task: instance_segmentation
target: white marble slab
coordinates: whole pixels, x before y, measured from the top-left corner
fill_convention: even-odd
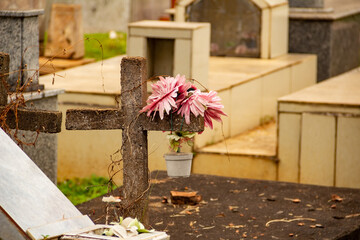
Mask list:
[[[57,226],[55,234],[63,233],[94,225],[94,223],[87,217],[82,215],[75,207],[33,162],[10,138],[1,128],[0,131],[0,206],[5,212],[19,227],[24,233],[31,229],[39,229],[40,226],[48,225],[50,230],[53,223]],[[33,238],[38,240],[42,234],[38,231]],[[59,224],[59,222],[65,222],[70,220],[72,224]],[[43,235],[50,235],[54,234],[51,231],[43,233]],[[73,219],[81,219],[79,222]]]

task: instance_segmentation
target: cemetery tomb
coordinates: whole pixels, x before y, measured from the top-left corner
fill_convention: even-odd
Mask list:
[[[262,119],[277,117],[276,98],[312,85],[316,82],[316,57],[312,55],[289,54],[272,60],[257,59],[210,57],[209,89],[218,91],[228,117],[223,118],[223,126],[225,138],[234,137],[259,125]],[[52,76],[41,76],[41,82],[48,88],[62,88],[66,89],[66,94],[60,95],[60,110],[65,114],[67,109],[76,107],[87,108],[118,108],[115,98],[120,92],[120,85],[117,81],[120,77],[120,63],[122,56],[103,61],[104,86],[105,92],[102,87],[101,68],[101,62],[73,68],[58,73],[66,77],[52,85]],[[59,178],[64,179],[69,176],[80,176],[85,177],[91,172],[107,177],[107,168],[110,162],[110,156],[118,149],[122,141],[118,130],[74,131],[63,130],[59,135]],[[248,169],[256,169],[257,173],[238,171],[231,165],[226,157],[219,158],[226,152],[225,146],[222,151],[217,153],[210,153],[207,158],[202,158],[194,161],[193,172],[232,176],[248,176],[254,178],[265,178],[263,173],[258,175],[260,167],[250,168]],[[169,151],[166,133],[149,131],[149,166],[150,170],[159,169],[167,169],[162,156]],[[224,140],[221,124],[214,122],[214,130],[206,130],[201,134],[196,136],[195,143],[195,150],[200,152],[202,147]],[[274,179],[275,173],[276,163],[271,157],[265,157],[265,160],[255,161],[266,164],[263,169],[269,168],[266,179]],[[236,148],[236,158],[243,159],[244,153]],[[207,162],[213,158],[220,159],[213,162],[211,170]],[[257,157],[253,154],[245,159],[248,163]],[[91,154],[86,150],[92,148]],[[247,169],[243,164],[241,169]],[[68,159],[77,159],[72,162]],[[199,165],[194,164],[197,160]]]
[[[83,33],[82,18],[82,9],[81,5],[70,4],[52,3],[51,15],[48,32],[48,37],[46,45],[45,54],[46,57],[66,58],[74,59],[78,59],[84,57],[85,52],[84,45]]]
[[[178,14],[185,13],[188,17],[187,21],[196,22],[210,22],[211,26],[211,48],[210,53],[214,56],[227,56],[246,57],[263,58],[267,59],[277,57],[286,54],[288,50],[288,4],[286,0],[217,0],[209,1],[205,0],[195,1],[191,1],[183,0],[177,6],[177,8],[186,8],[186,10],[181,11],[177,9]],[[190,5],[183,6],[182,2]]]
[[[18,79],[20,87],[26,83],[27,83],[28,79],[32,78],[32,84],[27,89],[27,91],[35,91],[44,87],[38,84],[38,75],[36,71],[39,67],[38,59],[39,53],[39,41],[38,16],[43,14],[43,10],[23,10],[19,11],[9,10],[0,10],[0,52],[8,53],[10,56],[10,64],[9,69],[10,73],[8,81],[12,91],[15,91]]]
[[[360,41],[358,40],[360,36],[360,1],[356,0],[344,0],[340,1],[334,0],[311,0],[306,1],[298,0],[290,0],[290,7],[289,22],[289,52],[294,53],[309,53],[316,54],[318,57],[317,82],[322,81],[355,68],[359,66],[360,50]]]
[[[174,76],[180,73],[190,79],[195,79],[205,86],[208,86],[208,77],[209,47],[210,25],[207,23],[183,23],[160,21],[141,21],[129,24],[127,50],[127,56],[137,56],[146,57],[148,61],[148,77],[160,75],[167,75]]]
[[[360,188],[360,166],[359,162],[360,128],[360,69],[358,68],[349,72],[330,79],[313,86],[283,97],[279,99],[279,131],[278,156],[280,160],[279,167],[279,180],[286,181],[341,187]]]
[[[57,239],[63,235],[68,237],[64,239],[94,239],[94,235],[87,234],[94,229],[101,229],[108,226],[102,225],[96,226],[87,215],[82,215],[60,191],[19,147],[0,128],[0,190],[2,194],[0,196],[0,239],[7,239],[24,240],[31,239],[36,240],[45,239]],[[126,238],[130,240],[155,239],[168,239],[168,236],[162,232],[154,232],[154,233],[139,235],[135,237]],[[121,240],[122,238],[95,236],[95,239],[117,239]]]

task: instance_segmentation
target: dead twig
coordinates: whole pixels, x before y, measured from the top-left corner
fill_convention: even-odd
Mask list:
[[[309,218],[302,218],[288,219],[285,218],[281,219],[276,219],[268,221],[265,225],[267,227],[271,226],[270,225],[270,223],[279,222],[287,222],[287,223],[295,221],[303,221],[305,220],[315,222],[316,220],[317,219]]]

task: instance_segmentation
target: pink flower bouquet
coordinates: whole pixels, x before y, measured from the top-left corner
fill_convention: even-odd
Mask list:
[[[221,122],[221,115],[227,116],[222,110],[225,107],[220,103],[221,99],[217,96],[217,92],[213,91],[207,92],[202,92],[191,83],[186,81],[185,76],[178,75],[175,77],[159,77],[160,80],[151,85],[153,92],[151,96],[147,99],[147,105],[139,112],[147,112],[147,117],[152,115],[154,118],[157,112],[162,120],[164,117],[164,113],[168,114],[178,114],[184,117],[186,124],[190,124],[190,113],[194,114],[196,117],[200,116],[204,117],[205,127],[209,127],[213,129],[212,119]],[[171,148],[176,152],[180,152],[180,144],[183,142],[187,142],[191,141],[195,134],[186,132],[176,132],[174,133],[170,133],[168,137],[170,141]]]

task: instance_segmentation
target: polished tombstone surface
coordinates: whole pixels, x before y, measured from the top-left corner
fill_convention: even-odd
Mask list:
[[[249,57],[260,57],[261,12],[261,10],[251,1],[199,1],[190,6],[190,21],[197,22],[209,21],[211,24],[211,55],[219,55]]]
[[[10,54],[10,75],[8,81],[13,91],[16,87],[18,79],[20,84],[24,84],[28,78],[32,78],[32,85],[37,87],[38,79],[38,74],[34,71],[39,68],[38,58],[39,54],[39,41],[38,16],[43,14],[43,10],[25,10],[21,11],[5,10],[0,10],[0,52],[4,52]],[[19,71],[24,70],[26,71]]]
[[[266,58],[273,58],[287,53],[288,23],[288,5],[287,1],[279,0],[226,0],[228,1],[218,0],[208,1],[204,0],[200,0],[194,2],[187,7],[186,14],[191,22],[211,22],[211,55],[216,56],[228,56]]]
[[[317,82],[322,81],[348,71],[360,65],[359,61],[360,57],[360,1],[356,0],[345,0],[341,1],[335,0],[323,0],[321,6],[314,9],[313,5],[307,6],[303,0],[301,4],[299,0],[299,5],[290,8],[289,20],[289,53],[308,53],[317,54],[318,59]]]
[[[94,225],[88,217],[81,214],[61,192],[16,144],[0,129],[0,217],[0,221],[12,227],[4,229],[0,232],[0,239],[8,235],[17,230],[13,227],[18,226],[18,235],[23,236],[26,234],[36,239],[41,239],[47,235],[52,236]]]

